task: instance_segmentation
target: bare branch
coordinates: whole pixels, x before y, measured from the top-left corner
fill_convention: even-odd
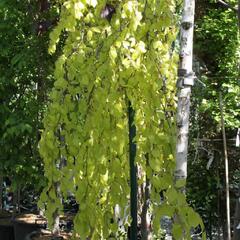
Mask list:
[[[239,10],[228,3],[226,3],[226,2],[222,0],[218,0],[218,2],[225,6],[225,7],[230,9],[237,13],[238,11]]]

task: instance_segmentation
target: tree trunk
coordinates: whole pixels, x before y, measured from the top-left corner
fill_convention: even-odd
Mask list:
[[[46,66],[44,66],[44,54],[42,50],[43,46],[39,45],[39,67],[38,76],[36,84],[37,98],[37,102],[39,102],[42,104],[46,102],[46,88],[45,84],[46,72],[45,73]],[[60,219],[60,210],[61,209],[57,208],[52,215],[53,219],[52,233],[57,236],[60,232],[60,225],[59,227]],[[49,26],[51,26],[47,24],[50,23],[48,20],[39,18],[38,23],[37,31],[37,35],[39,38],[43,37],[45,32],[47,31]],[[43,118],[43,113],[41,110],[41,105],[36,115],[36,145],[35,149],[37,149],[38,143],[40,139],[39,128],[40,130],[40,124]],[[49,0],[38,0],[38,5],[39,9],[40,17],[45,14],[45,12],[49,11],[51,5]],[[62,203],[63,199],[60,187],[60,182],[55,182],[54,184],[54,188],[57,196],[60,200]],[[59,136],[59,140],[63,146],[65,145],[65,141],[63,136],[61,136],[62,127],[56,132]],[[64,167],[65,163],[65,157],[63,156],[58,156],[60,157],[59,170],[60,170]]]
[[[194,20],[195,4],[195,0],[184,0],[184,6],[182,20],[181,24],[180,41],[180,60],[178,74],[178,95],[177,118],[177,133],[176,156],[175,180],[183,179],[187,179],[187,163],[188,143],[189,123],[190,105],[190,101],[191,89],[194,83],[194,74],[192,70],[193,52],[193,40]]]
[[[60,212],[58,208],[54,211],[52,218],[53,216],[54,223],[52,229],[52,233],[57,236],[58,234],[59,236],[60,230],[60,225],[59,227],[60,219]],[[54,187],[55,187],[55,190],[58,197],[62,200],[62,197],[60,189],[60,184],[61,183],[57,182]]]
[[[143,203],[141,215],[141,239],[144,240],[149,240],[150,238],[150,224],[148,211],[150,200],[150,183],[148,178],[146,176],[146,180],[143,192]]]
[[[44,30],[40,27],[45,24],[44,23],[41,18],[43,14],[44,15],[46,11],[49,11],[50,5],[49,1],[47,0],[38,0],[38,7],[39,11],[38,18],[38,28],[37,35],[39,39],[38,51],[39,63],[38,70],[36,78],[36,99],[39,104],[36,114],[36,120],[35,129],[36,135],[34,151],[34,158],[37,159],[38,155],[38,145],[40,138],[40,133],[39,131],[41,127],[41,123],[43,118],[43,111],[41,111],[42,107],[42,106],[46,101],[46,80],[45,82],[46,76],[46,66],[44,66],[45,59],[45,54],[43,50],[45,46],[44,47],[45,42],[43,40],[39,40],[42,38],[42,34],[39,34],[39,31],[43,31]]]
[[[240,0],[238,0],[238,22],[239,32],[240,30]]]
[[[150,190],[151,186],[149,178],[148,178],[146,174],[145,179],[145,181],[141,186],[139,195],[141,199],[141,214],[140,212],[141,222],[140,228],[141,234],[141,239],[143,240],[147,240],[152,239],[151,230],[151,216],[148,210],[149,209],[150,201]],[[149,165],[149,156],[150,155],[146,154],[146,167],[150,166]],[[142,176],[142,174],[140,173],[138,174]]]
[[[222,96],[221,91],[219,95],[220,97],[220,103],[221,121],[222,130],[223,140],[224,150],[225,168],[225,173],[226,191],[226,207],[227,225],[227,240],[231,240],[231,230],[230,213],[230,204],[229,187],[229,178],[228,173],[229,175],[228,164],[228,160],[227,147],[225,129],[224,118],[223,109]]]
[[[20,212],[20,208],[21,194],[21,188],[22,187],[18,186],[17,191],[17,211]]]
[[[13,216],[16,216],[17,212],[18,214],[20,210],[19,206],[19,204],[20,198],[19,200],[20,196],[20,187],[22,186],[18,185],[17,186],[13,193]]]
[[[53,214],[53,216],[52,216],[54,221],[53,230],[52,229],[53,234],[57,236],[60,232],[60,225],[59,227],[60,219],[60,210],[58,207]],[[63,198],[60,186],[61,184],[58,180],[56,183],[55,181],[54,188],[56,193],[56,197],[57,196],[59,200],[60,198],[61,203],[63,203]],[[65,140],[64,136],[61,135],[62,129],[63,131],[63,126],[61,126],[61,127],[58,131],[59,140],[61,143],[61,147],[64,147],[65,145]],[[65,156],[61,155],[60,156],[60,162],[58,168],[60,172],[65,165],[66,167],[66,160]]]
[[[236,202],[235,210],[234,227],[233,240],[237,240],[240,239],[240,186],[239,184],[238,193],[238,194]],[[238,38],[240,38],[240,0],[238,0],[238,27],[239,29],[238,34]],[[240,62],[238,67],[239,69],[239,75],[240,73]]]
[[[4,176],[0,175],[0,211],[2,211],[3,207],[3,200],[2,202],[3,196],[3,177]]]
[[[239,240],[240,238],[240,186],[239,184],[238,194],[236,202],[235,210],[234,223],[234,229],[233,240]]]

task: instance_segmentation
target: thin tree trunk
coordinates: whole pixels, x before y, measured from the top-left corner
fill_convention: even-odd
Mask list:
[[[43,111],[41,111],[42,106],[46,101],[46,85],[45,81],[46,77],[46,66],[44,66],[45,57],[43,49],[44,48],[43,44],[45,44],[42,38],[42,34],[43,32],[39,35],[39,31],[44,31],[43,30],[40,26],[44,25],[44,23],[41,19],[41,18],[44,13],[45,12],[49,11],[50,5],[49,0],[38,0],[38,4],[39,14],[40,19],[38,19],[38,28],[37,35],[39,39],[39,43],[38,50],[39,61],[38,72],[36,78],[36,99],[39,104],[36,115],[36,122],[35,127],[36,135],[34,151],[34,155],[35,159],[37,159],[38,153],[38,144],[40,139],[40,135],[39,131],[42,119],[43,119]],[[47,29],[44,30],[47,31]]]
[[[221,210],[220,205],[220,191],[218,187],[217,194],[217,214],[218,218],[217,220],[218,224],[217,228],[218,232],[218,238],[221,239],[221,217],[220,208]],[[217,176],[218,182],[220,181],[219,170],[219,161],[216,163],[218,163],[217,168]]]
[[[39,62],[40,62],[38,74],[38,78],[36,84],[37,97],[37,101],[41,103],[41,104],[45,103],[46,99],[46,94],[45,89],[46,91],[45,81],[44,79],[46,74],[45,73],[45,66],[43,65],[44,61],[44,56],[41,45],[39,45]],[[57,208],[52,215],[53,219],[52,233],[57,236],[60,232],[60,225],[59,227],[60,219],[60,210],[61,209]],[[42,111],[40,110],[41,106],[39,107],[36,117],[36,145],[35,149],[37,150],[38,143],[40,139],[39,129],[40,127],[40,123],[43,117],[42,115]],[[42,21],[41,18],[38,23],[37,35],[40,39],[41,38],[45,32],[46,31],[47,31],[49,26],[47,26],[47,20]],[[50,1],[48,0],[38,0],[38,4],[40,16],[45,12],[49,11],[50,7]],[[55,182],[54,185],[54,189],[56,193],[56,196],[61,200],[59,201],[63,201],[63,199],[60,187],[60,182]],[[65,158],[64,156],[60,156],[59,170],[60,170],[64,167],[65,163]],[[63,147],[65,143],[64,137],[61,134],[62,128],[60,128],[58,133],[59,135],[59,140],[61,143]]]
[[[20,210],[19,205],[19,198],[18,200],[19,196],[19,193],[20,185],[17,185],[17,186],[13,193],[13,216],[15,216],[18,212],[19,214],[19,208]]]
[[[3,200],[2,202],[3,198],[3,177],[4,176],[0,175],[0,211],[2,211],[3,207]]]
[[[52,232],[53,232],[54,235],[59,235],[60,231],[60,225],[59,227],[60,219],[60,210],[58,207],[53,214],[54,223]],[[56,195],[60,200],[62,204],[63,202],[63,198],[60,185],[62,184],[58,181],[56,182],[55,182],[54,186],[56,194]],[[58,131],[59,140],[61,144],[61,147],[64,147],[65,145],[65,140],[64,136],[61,135],[63,128],[63,126],[61,126]],[[60,162],[58,168],[60,172],[65,165],[66,167],[66,160],[65,156],[61,155],[60,156]]]
[[[240,184],[238,190],[238,195],[237,197],[235,209],[234,224],[234,229],[233,240],[239,240],[240,238]]]
[[[221,120],[223,139],[224,150],[225,164],[225,172],[226,190],[226,205],[227,223],[227,240],[231,240],[231,230],[230,213],[230,205],[229,188],[229,180],[228,173],[229,175],[228,164],[228,159],[227,148],[226,137],[224,120],[223,109],[222,96],[221,91],[219,95],[220,97],[220,104]]]
[[[18,186],[17,191],[17,211],[20,212],[20,208],[21,194],[21,188],[22,187]]]
[[[177,118],[177,133],[176,156],[176,163],[175,176],[176,180],[183,179],[187,179],[187,163],[188,143],[189,123],[190,105],[190,101],[191,89],[194,83],[194,74],[192,70],[193,52],[193,40],[194,20],[195,4],[195,0],[184,0],[184,6],[182,20],[181,24],[180,43],[180,60],[178,74],[178,95]]]
[[[52,222],[54,222],[52,230],[52,233],[55,235],[59,235],[60,231],[60,225],[59,227],[60,221],[60,212],[58,208],[57,208],[53,214],[53,216],[52,216],[54,221]],[[62,198],[60,188],[60,183],[58,182],[56,182],[54,187],[55,187],[56,194],[61,200]]]
[[[152,239],[151,230],[151,216],[148,210],[149,209],[150,201],[150,190],[151,186],[149,178],[148,179],[147,174],[145,177],[145,181],[142,185],[141,183],[141,190],[139,196],[141,196],[141,202],[139,205],[141,204],[141,214],[140,212],[141,222],[140,228],[141,234],[141,239],[143,240],[147,240]],[[149,155],[147,154],[145,155],[146,159],[146,167],[150,166],[149,165]],[[142,176],[142,174],[140,173],[138,174]]]
[[[226,8],[233,10],[235,12],[236,12],[239,10],[232,5],[222,0],[218,0],[218,2],[222,4],[222,6],[224,6]]]
[[[234,227],[233,240],[239,240],[240,238],[240,186],[239,184],[238,190],[238,194],[236,202],[235,210]],[[238,0],[238,32],[238,38],[240,41],[240,0]],[[239,72],[239,76],[240,74],[240,61],[238,66]],[[238,129],[238,133],[240,130],[240,129]],[[239,137],[238,135],[237,137]],[[237,147],[237,144],[236,145]]]
[[[240,0],[238,0],[238,22],[239,32],[240,30]]]
[[[146,180],[143,193],[143,203],[141,215],[141,239],[144,240],[149,240],[150,234],[150,223],[148,219],[148,211],[150,199],[150,183],[148,178],[146,176]]]

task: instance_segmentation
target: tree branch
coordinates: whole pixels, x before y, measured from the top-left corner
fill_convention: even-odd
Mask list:
[[[218,2],[225,6],[225,7],[230,9],[237,13],[238,11],[239,10],[228,3],[226,3],[226,2],[222,0],[218,0]]]
[[[238,21],[239,33],[240,31],[240,0],[238,0]]]

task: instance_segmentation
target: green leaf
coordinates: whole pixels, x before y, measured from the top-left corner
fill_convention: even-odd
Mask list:
[[[182,226],[179,224],[174,224],[172,230],[173,235],[174,239],[179,240],[181,240],[183,235],[183,233]]]
[[[180,179],[176,181],[175,187],[177,188],[181,188],[185,187],[186,183],[186,179]]]

